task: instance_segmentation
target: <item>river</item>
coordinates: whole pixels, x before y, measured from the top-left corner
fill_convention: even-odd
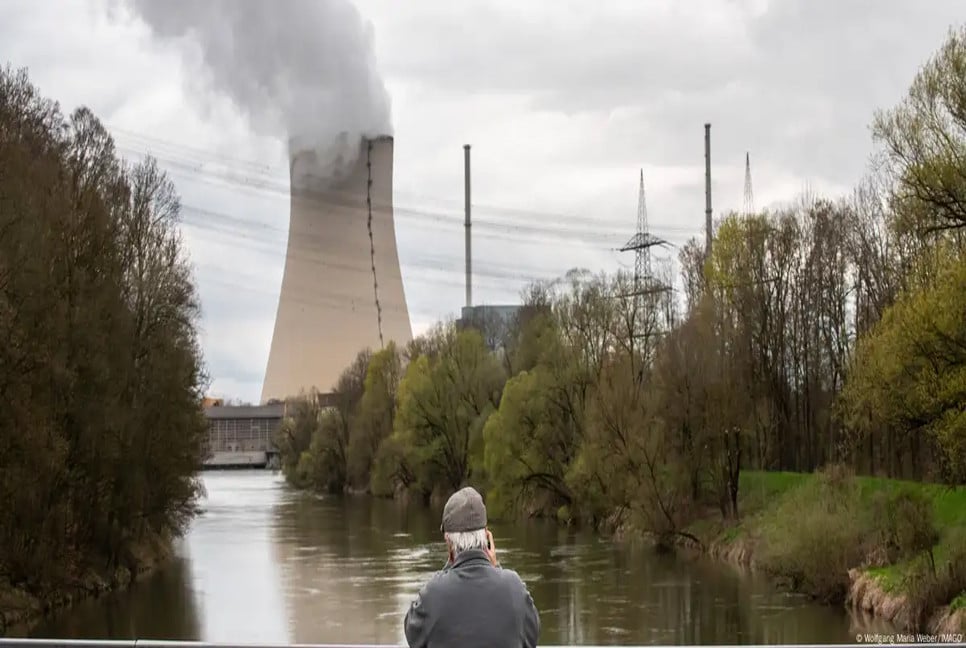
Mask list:
[[[205,473],[205,511],[178,545],[176,560],[127,591],[84,602],[41,623],[25,634],[35,637],[104,639],[140,638],[224,642],[319,643],[405,643],[401,617],[421,583],[444,563],[445,551],[439,532],[439,513],[420,507],[362,497],[318,497],[287,488],[280,476],[265,471]],[[647,549],[615,544],[589,533],[563,529],[546,521],[491,525],[502,564],[518,571],[528,585],[541,614],[541,644],[577,644],[852,643],[858,630],[890,630],[864,620],[861,627],[844,610],[817,605],[799,596],[779,592],[766,580],[709,560],[657,555]]]

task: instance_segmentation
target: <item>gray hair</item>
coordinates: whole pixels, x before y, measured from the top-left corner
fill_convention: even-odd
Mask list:
[[[485,528],[473,531],[444,533],[444,537],[452,549],[454,556],[459,554],[465,551],[474,549],[485,550],[488,548],[488,538]]]

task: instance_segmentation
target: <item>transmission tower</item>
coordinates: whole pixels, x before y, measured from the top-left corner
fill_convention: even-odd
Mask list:
[[[746,216],[751,215],[755,213],[754,204],[754,199],[752,187],[750,164],[750,158],[749,153],[746,152],[746,162],[744,186],[744,202],[743,209]]]
[[[651,270],[651,247],[662,246],[667,242],[650,234],[648,230],[646,201],[643,174],[641,169],[637,217],[637,231],[621,249],[620,251],[635,251],[634,291],[635,303],[639,303],[639,296],[662,289],[655,285]]]

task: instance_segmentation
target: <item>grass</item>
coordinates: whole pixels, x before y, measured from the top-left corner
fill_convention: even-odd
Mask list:
[[[789,492],[811,480],[815,476],[805,473],[748,471],[744,471],[740,474],[739,485],[739,506],[740,512],[743,516],[754,515],[764,510]]]
[[[742,471],[739,480],[739,509],[741,520],[738,524],[723,522],[718,515],[712,513],[709,517],[700,518],[687,527],[687,531],[700,539],[706,544],[714,543],[731,544],[756,526],[758,516],[781,498],[786,493],[807,482],[811,475],[802,473],[782,472]]]
[[[933,549],[933,554],[937,567],[947,563],[952,557],[954,549],[962,546],[966,539],[966,488],[951,489],[941,485],[899,481],[876,478],[859,477],[857,479],[864,501],[870,501],[875,492],[894,492],[904,487],[918,490],[931,501],[933,516],[936,525],[940,532],[940,539]],[[891,593],[902,593],[906,579],[920,562],[921,557],[888,566],[868,569],[867,573],[874,577],[884,590]],[[966,604],[961,594],[956,600],[961,605]]]
[[[904,570],[898,565],[890,565],[888,566],[867,569],[866,573],[873,577],[882,589],[888,593],[895,593],[901,591],[904,578]]]
[[[689,531],[707,543],[730,544],[744,536],[762,538],[760,557],[780,574],[789,575],[805,590],[824,590],[841,597],[844,574],[840,574],[837,581],[830,582],[824,576],[829,572],[840,572],[845,563],[858,568],[860,551],[851,550],[874,537],[880,524],[875,512],[883,500],[905,491],[920,495],[925,501],[924,516],[930,512],[939,538],[932,551],[938,572],[945,569],[966,544],[966,488],[953,489],[937,484],[926,484],[873,477],[856,477],[848,479],[844,491],[819,483],[823,475],[802,473],[745,471],[741,475],[739,495],[740,523],[724,523],[715,514],[691,524]],[[895,564],[865,569],[887,593],[913,595],[914,575],[922,572],[927,559],[921,555]],[[802,524],[813,524],[826,529],[814,531],[819,536],[836,537],[838,544],[845,545],[839,556],[829,557],[825,551],[811,552],[808,532],[798,532]],[[966,608],[966,591],[950,598],[946,592],[943,596],[952,609]]]

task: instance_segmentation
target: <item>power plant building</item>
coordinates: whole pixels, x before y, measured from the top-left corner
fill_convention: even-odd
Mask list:
[[[263,467],[271,464],[278,453],[275,444],[275,438],[285,414],[285,406],[281,403],[259,406],[227,406],[215,401],[219,404],[205,405],[204,411],[208,424],[208,432],[204,448],[205,461],[203,465],[207,468],[230,467]]]
[[[393,139],[387,136],[362,140],[359,154],[348,174],[341,178],[320,177],[313,152],[294,152],[290,161],[291,192],[288,245],[276,320],[261,398],[262,402],[296,396],[313,388],[328,393],[362,348],[379,349],[392,340],[403,346],[411,340],[412,334],[399,263],[393,216]]]

